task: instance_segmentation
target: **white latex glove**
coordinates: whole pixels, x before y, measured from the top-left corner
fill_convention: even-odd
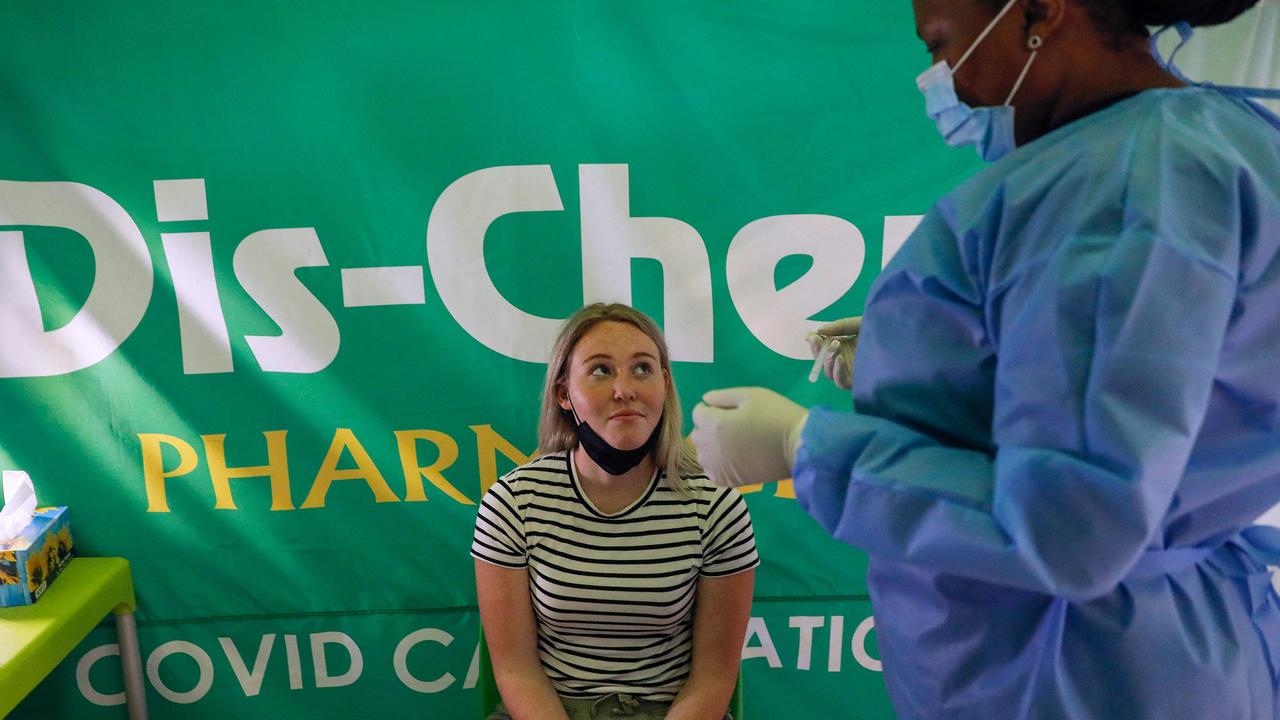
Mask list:
[[[758,387],[740,387],[710,391],[693,410],[694,429],[689,437],[697,451],[698,460],[710,479],[718,485],[733,487],[788,478],[800,443],[800,434],[808,415],[805,408],[773,391]]]
[[[816,332],[809,333],[806,337],[815,360],[814,372],[810,375],[810,382],[816,381],[817,368],[821,366],[824,374],[837,386],[847,390],[851,389],[853,368],[858,338],[861,329],[862,317],[858,316],[836,321],[819,327]]]

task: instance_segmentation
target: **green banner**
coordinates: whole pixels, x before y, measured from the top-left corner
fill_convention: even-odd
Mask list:
[[[49,2],[0,5],[0,295],[0,468],[29,471],[42,504],[68,505],[78,553],[129,557],[138,591],[140,635],[152,718],[344,717],[365,712],[469,718],[476,615],[469,542],[481,489],[533,453],[543,363],[559,323],[585,301],[634,303],[665,327],[686,412],[707,389],[737,385],[767,385],[805,404],[849,402],[829,383],[810,384],[805,331],[824,321],[858,313],[878,270],[934,199],[977,165],[971,155],[947,150],[924,115],[913,77],[928,65],[906,2],[728,0],[696,3],[613,0],[180,3],[132,0],[117,3]],[[763,560],[745,658],[746,708],[755,718],[794,717],[798,698],[812,717],[892,717],[881,682],[861,554],[824,536],[783,483],[746,490]],[[124,717],[112,633],[100,627],[13,715],[20,719]]]
[[[393,717],[478,718],[475,610],[443,609],[206,619],[189,622],[150,622],[140,629],[152,716],[166,717],[333,717]],[[865,600],[823,599],[804,601],[779,601],[760,598],[756,602],[745,645],[743,665],[744,707],[753,718],[836,717],[863,720],[893,717],[880,677],[870,606]],[[75,717],[79,720],[105,720],[123,716],[123,683],[113,628],[105,625],[94,632],[10,717],[19,718]],[[797,701],[802,699],[807,710],[797,716]]]

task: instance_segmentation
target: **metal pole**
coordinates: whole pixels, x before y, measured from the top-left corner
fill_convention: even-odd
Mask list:
[[[145,687],[143,681],[141,661],[134,614],[130,613],[116,615],[117,632],[125,683],[125,694],[129,720],[147,720]]]

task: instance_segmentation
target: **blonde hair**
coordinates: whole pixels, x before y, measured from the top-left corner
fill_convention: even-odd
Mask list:
[[[578,441],[572,421],[560,405],[557,390],[563,386],[567,388],[569,362],[578,342],[595,326],[604,322],[619,322],[632,325],[652,340],[658,348],[660,366],[666,377],[666,389],[657,440],[651,454],[657,466],[665,471],[667,481],[673,489],[683,493],[689,491],[685,475],[701,474],[694,452],[682,439],[682,413],[671,368],[668,349],[661,331],[652,319],[632,307],[617,303],[594,303],[577,310],[566,322],[555,342],[548,365],[543,389],[538,434],[540,455],[576,449]]]

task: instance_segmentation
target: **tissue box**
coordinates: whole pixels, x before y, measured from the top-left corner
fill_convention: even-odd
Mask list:
[[[32,604],[40,597],[73,556],[73,545],[66,507],[36,508],[32,522],[14,539],[8,542],[0,542],[0,607]]]

